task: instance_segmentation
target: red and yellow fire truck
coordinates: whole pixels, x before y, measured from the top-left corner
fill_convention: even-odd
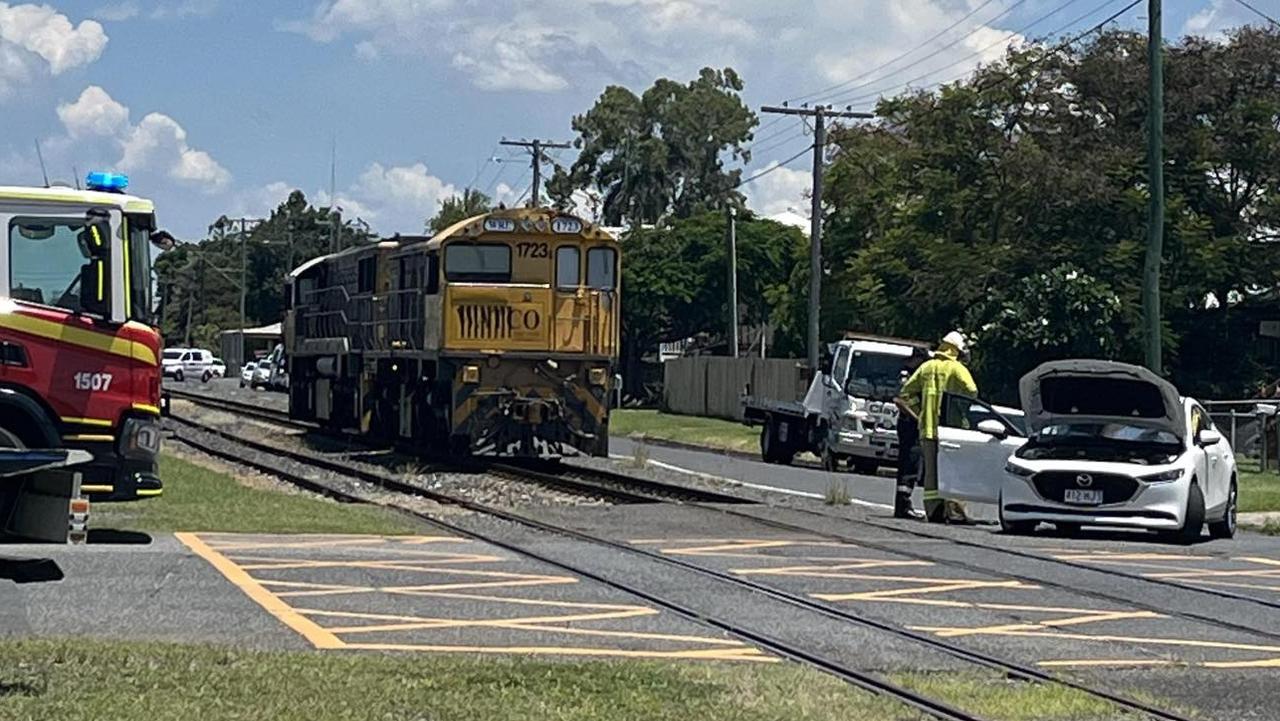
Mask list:
[[[160,443],[161,370],[159,330],[153,326],[151,259],[153,246],[168,247],[173,239],[157,228],[152,201],[126,194],[127,178],[115,174],[91,173],[87,189],[0,187],[0,221],[7,233],[0,250],[0,448],[58,448],[88,451],[93,460],[81,466],[81,492],[93,501],[122,501],[157,496],[163,491],[156,464]]]

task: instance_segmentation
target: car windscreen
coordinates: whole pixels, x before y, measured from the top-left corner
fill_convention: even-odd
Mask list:
[[[855,352],[852,361],[846,390],[852,395],[870,398],[874,400],[890,400],[898,391],[902,382],[902,376],[908,357],[888,354]]]
[[[1167,430],[1150,428],[1122,423],[1070,423],[1046,426],[1037,437],[1038,442],[1067,444],[1074,443],[1121,442],[1163,445],[1179,445],[1179,439]]]
[[[165,360],[178,360],[182,357],[183,353],[182,351],[174,350],[167,350],[163,352],[162,358]]]

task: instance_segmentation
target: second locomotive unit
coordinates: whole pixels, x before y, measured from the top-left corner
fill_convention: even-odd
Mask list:
[[[549,209],[509,209],[466,219],[428,238],[401,236],[314,259],[293,270],[286,283],[285,348],[289,366],[290,413],[292,417],[454,452],[528,456],[557,455],[576,451],[601,457],[608,454],[608,399],[619,347],[619,249],[613,236],[595,225]]]

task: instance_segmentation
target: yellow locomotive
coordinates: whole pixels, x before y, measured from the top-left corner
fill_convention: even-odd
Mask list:
[[[430,237],[399,237],[314,259],[293,270],[287,278],[285,332],[291,417],[418,444],[458,454],[560,455],[572,448],[597,457],[608,454],[608,398],[619,347],[619,248],[611,234],[578,218],[550,209],[502,209],[464,220]]]

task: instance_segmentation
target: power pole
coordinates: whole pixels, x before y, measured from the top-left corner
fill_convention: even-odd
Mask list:
[[[736,209],[729,205],[726,209],[729,265],[729,327],[730,357],[737,358],[739,354],[739,327],[738,304],[736,243]]]
[[[813,180],[811,215],[810,280],[808,336],[808,364],[813,373],[819,372],[820,352],[819,324],[822,263],[821,247],[823,166],[826,138],[825,118],[869,119],[875,117],[872,113],[833,110],[830,106],[816,105],[811,108],[798,108],[767,106],[762,107],[761,112],[809,117],[814,119]]]
[[[532,182],[529,207],[536,207],[540,206],[541,165],[543,161],[543,149],[566,149],[572,146],[567,143],[560,143],[536,138],[530,141],[514,141],[504,139],[500,141],[500,145],[522,147],[530,149],[532,161]]]
[[[1163,81],[1162,0],[1148,0],[1148,20],[1149,96],[1148,131],[1149,217],[1147,245],[1143,277],[1143,311],[1145,331],[1146,366],[1158,374],[1162,372],[1162,356],[1160,278],[1165,209],[1163,155]]]

